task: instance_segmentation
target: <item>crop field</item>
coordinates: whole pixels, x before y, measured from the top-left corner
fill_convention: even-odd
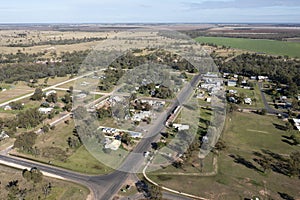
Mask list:
[[[286,55],[292,57],[300,57],[300,43],[296,42],[277,41],[273,40],[259,39],[251,39],[237,38],[215,37],[199,37],[195,40],[202,43],[213,43],[221,46],[222,45],[233,48],[239,49],[256,52],[259,53],[264,53],[268,54],[285,56]]]

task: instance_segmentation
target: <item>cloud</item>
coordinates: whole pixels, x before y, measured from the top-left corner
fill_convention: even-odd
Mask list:
[[[298,0],[237,0],[221,1],[223,0],[211,1],[206,0],[199,3],[183,3],[186,5],[191,9],[215,9],[236,8],[242,9],[251,8],[257,8],[276,7],[295,7],[300,6],[300,1]]]

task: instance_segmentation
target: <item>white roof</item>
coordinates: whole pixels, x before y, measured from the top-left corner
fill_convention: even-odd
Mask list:
[[[57,92],[54,90],[48,90],[50,91],[46,91],[45,94],[47,96],[51,94],[55,94]]]
[[[189,129],[189,125],[177,124],[173,124],[173,125],[174,128],[178,128],[179,131],[184,130],[188,130]]]
[[[52,108],[44,108],[42,107],[38,109],[39,112],[46,113],[50,112],[54,109]]]

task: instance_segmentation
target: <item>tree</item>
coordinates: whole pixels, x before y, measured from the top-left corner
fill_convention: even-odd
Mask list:
[[[266,115],[267,111],[267,110],[263,108],[262,110],[261,108],[260,114],[262,115]]]
[[[126,133],[123,133],[121,137],[121,141],[127,145],[129,145],[131,142],[131,136],[130,138],[129,133],[125,132]]]
[[[291,153],[290,156],[289,165],[290,163],[290,171],[291,175],[296,176],[298,176],[300,173],[300,151],[295,151]]]
[[[150,198],[152,200],[161,200],[162,198],[162,191],[160,187],[155,185],[151,185],[150,190],[149,188]]]
[[[41,88],[36,88],[34,93],[31,97],[31,100],[35,101],[39,101],[42,100],[43,96],[43,92]]]
[[[52,93],[48,95],[46,99],[47,102],[52,103],[57,103],[58,97],[57,98],[57,93]]]
[[[24,107],[22,103],[18,102],[10,102],[9,105],[12,109],[13,110],[22,110]]]
[[[37,136],[34,132],[30,132],[26,133],[23,133],[16,137],[16,139],[14,143],[14,148],[17,148],[21,150],[21,151],[32,152],[32,148],[35,143]]]

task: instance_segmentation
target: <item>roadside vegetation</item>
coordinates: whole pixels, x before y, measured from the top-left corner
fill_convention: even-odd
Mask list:
[[[4,166],[0,166],[0,175],[1,179],[0,190],[0,199],[14,199],[35,200],[42,199],[51,200],[58,199],[56,200],[73,199],[86,199],[89,193],[88,189],[82,186],[72,183],[51,178],[44,177],[38,169],[34,168],[29,170],[25,169],[23,171],[10,168]]]

